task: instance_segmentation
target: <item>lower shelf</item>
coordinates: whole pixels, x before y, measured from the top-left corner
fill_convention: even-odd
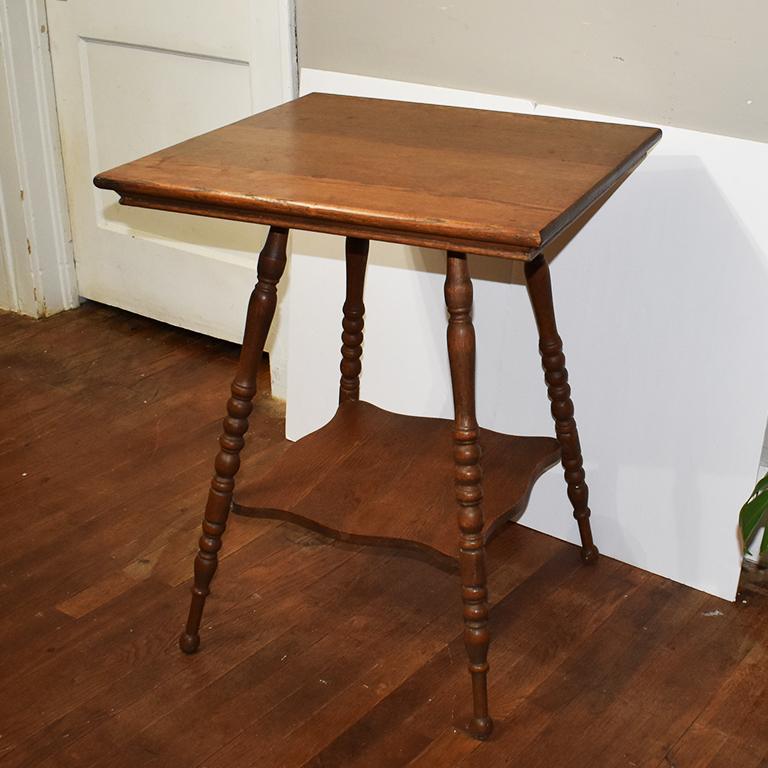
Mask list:
[[[423,549],[456,561],[458,535],[453,477],[452,422],[442,419],[404,416],[387,412],[365,402],[346,401],[328,424],[292,445],[265,474],[249,483],[246,477],[238,487],[238,497],[253,497],[257,508],[234,504],[234,514],[285,519],[342,539]],[[561,458],[557,440],[547,437],[517,437],[481,429],[485,530],[486,541],[490,540],[507,520],[524,509],[535,480]]]

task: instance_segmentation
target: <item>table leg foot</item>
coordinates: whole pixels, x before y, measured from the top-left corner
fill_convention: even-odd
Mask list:
[[[476,739],[482,741],[487,740],[491,735],[494,725],[493,720],[489,717],[483,718],[474,718],[470,721],[468,729],[471,736]]]
[[[581,558],[584,563],[590,565],[595,564],[599,558],[599,550],[594,544],[590,547],[581,547]]]
[[[179,644],[180,650],[189,655],[196,653],[199,647],[200,641],[199,633],[190,634],[185,632],[179,637]]]

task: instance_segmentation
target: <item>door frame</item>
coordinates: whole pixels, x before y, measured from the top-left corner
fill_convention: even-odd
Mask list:
[[[57,115],[45,0],[0,0],[0,144],[8,148],[0,162],[0,275],[7,286],[6,296],[0,291],[0,307],[35,317],[50,315],[79,305],[75,266]],[[295,31],[295,0],[270,0],[280,30],[279,49],[282,91],[286,100],[294,98],[299,89]],[[266,0],[250,0],[263,6]]]
[[[45,5],[45,0],[0,0],[0,142],[5,148],[0,164],[0,267],[7,290],[3,298],[3,308],[34,317],[41,317],[78,306],[79,302],[58,127]]]

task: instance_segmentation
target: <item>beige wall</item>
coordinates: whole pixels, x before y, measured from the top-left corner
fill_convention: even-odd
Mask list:
[[[510,0],[297,0],[300,66],[374,76],[526,98],[533,101],[748,138],[768,141],[768,1],[756,0]]]

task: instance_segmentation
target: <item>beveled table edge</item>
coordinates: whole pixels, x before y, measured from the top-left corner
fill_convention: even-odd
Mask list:
[[[385,229],[338,220],[275,214],[229,206],[215,206],[175,199],[169,199],[126,193],[118,200],[122,205],[261,224],[291,229],[315,232],[438,249],[447,250],[526,261],[532,259],[538,249],[493,242],[478,241],[393,229]]]

